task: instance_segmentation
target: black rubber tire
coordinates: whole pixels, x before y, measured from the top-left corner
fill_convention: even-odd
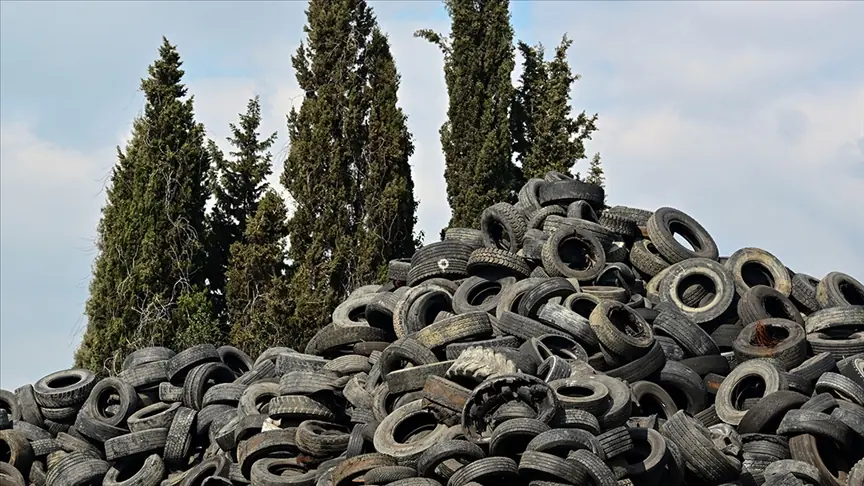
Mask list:
[[[56,372],[43,377],[33,385],[34,394],[37,402],[41,407],[60,408],[79,405],[84,403],[97,381],[96,376],[88,370],[78,369],[70,369]]]
[[[732,303],[735,295],[732,277],[724,267],[715,261],[703,258],[694,258],[671,265],[660,283],[660,298],[663,303],[674,305],[678,310],[697,324],[706,323],[718,318],[725,313]],[[687,305],[681,299],[680,288],[692,280],[697,281],[715,295],[710,302],[695,308]]]
[[[793,321],[803,327],[805,323],[801,313],[792,301],[772,287],[761,285],[754,285],[738,300],[737,310],[740,321],[745,325],[764,319],[777,318]]]
[[[702,480],[712,484],[719,484],[736,479],[740,473],[740,463],[736,465],[716,447],[711,440],[709,431],[683,411],[679,411],[662,426],[661,432],[670,440],[675,443],[681,454],[687,462],[690,470]]]
[[[503,313],[508,311],[514,313],[518,312],[518,306],[524,294],[545,280],[541,278],[525,278],[527,279],[517,281],[516,283],[501,293],[498,304],[495,311],[495,316],[500,319]]]
[[[634,268],[640,272],[643,276],[652,277],[656,275],[666,268],[670,266],[669,262],[665,260],[656,247],[649,239],[642,239],[634,243],[629,254],[630,260]]]
[[[181,405],[177,402],[169,404],[160,402],[154,404],[140,409],[128,417],[127,423],[130,431],[135,432],[157,428],[169,428],[177,411]]]
[[[533,287],[524,294],[518,306],[518,313],[523,316],[535,319],[541,307],[553,299],[557,298],[564,299],[577,291],[577,290],[567,278],[555,277],[546,280]]]
[[[847,447],[853,439],[852,432],[844,423],[827,414],[810,410],[794,409],[788,411],[783,417],[777,429],[777,435],[792,436],[804,434],[809,434],[830,439],[835,442],[843,448]]]
[[[518,279],[525,278],[530,275],[531,270],[524,258],[514,253],[499,249],[493,248],[480,248],[473,251],[468,259],[466,268],[469,275],[490,278],[514,277]]]
[[[736,290],[739,296],[743,296],[754,285],[765,285],[773,288],[786,297],[790,296],[792,288],[792,281],[788,270],[776,256],[762,249],[756,248],[742,248],[732,254],[725,264],[734,279]]]
[[[156,453],[160,452],[165,448],[168,434],[168,429],[162,428],[134,432],[113,438],[104,443],[106,459],[110,461],[114,461],[145,454]]]
[[[715,401],[718,416],[727,424],[737,426],[741,421],[747,412],[737,408],[733,401],[738,387],[752,377],[757,377],[764,383],[762,397],[786,388],[786,382],[780,371],[772,364],[764,360],[751,360],[737,366],[726,378],[718,391]],[[740,400],[748,397],[742,396]]]
[[[602,301],[591,313],[589,321],[601,344],[615,354],[628,359],[635,359],[645,355],[655,343],[653,331],[644,319],[634,310],[621,303],[612,301]]]
[[[127,461],[114,464],[106,473],[101,486],[158,486],[166,474],[166,469],[162,458],[157,454],[151,454],[142,461]]]
[[[676,341],[687,354],[687,357],[695,357],[713,355],[719,355],[720,351],[713,339],[701,328],[691,321],[688,317],[681,313],[663,309],[653,321],[652,328],[658,336],[668,336]]]
[[[784,371],[793,369],[803,363],[806,358],[807,350],[807,344],[804,328],[795,322],[783,319],[767,318],[746,325],[733,344],[733,350],[738,364],[752,359],[771,358],[775,360],[782,366]]]
[[[536,419],[522,418],[517,418],[506,421],[494,428],[489,445],[490,451],[490,455],[508,457],[515,459],[519,457],[526,449],[529,442],[538,435],[550,430],[549,425]]]
[[[606,254],[601,243],[593,234],[578,227],[564,225],[552,234],[547,240],[543,247],[542,254],[543,267],[549,275],[575,278],[582,282],[594,281],[606,265]]]
[[[508,277],[497,279],[489,279],[475,276],[467,279],[460,284],[452,299],[453,310],[458,314],[463,314],[474,311],[493,312],[496,308],[501,296],[502,292],[508,287],[516,283],[516,279],[512,277]]]
[[[849,275],[839,272],[831,272],[824,277],[819,282],[816,289],[816,298],[820,305],[824,308],[843,306],[864,306],[864,284]]]
[[[799,310],[806,314],[810,314],[823,308],[819,303],[816,294],[816,289],[820,280],[809,275],[801,273],[792,275],[792,288],[790,298]]]
[[[716,244],[710,234],[694,219],[688,215],[674,208],[663,207],[656,210],[646,224],[649,237],[665,260],[672,264],[694,258],[703,258],[716,261],[720,255]],[[689,242],[693,249],[686,248],[674,238],[674,234],[679,234]]]
[[[546,206],[555,204],[560,205],[570,204],[575,201],[582,200],[588,202],[594,210],[600,210],[604,207],[605,191],[601,186],[572,179],[560,180],[540,185],[538,192],[538,199],[542,206]]]
[[[777,428],[784,415],[790,410],[799,408],[808,401],[808,397],[799,393],[792,391],[781,390],[765,396],[743,416],[737,428],[739,434],[757,433],[776,434]]]
[[[424,281],[436,278],[456,279],[467,277],[468,259],[475,248],[469,244],[454,239],[429,244],[419,249],[412,255],[411,268],[408,274],[407,284],[413,287]]]
[[[234,381],[236,377],[232,369],[222,363],[210,362],[196,366],[189,371],[184,380],[182,402],[184,406],[197,410],[200,410],[203,406],[204,396],[208,388],[216,384],[230,383]]]
[[[655,381],[674,398],[679,397],[676,403],[677,408],[685,410],[692,416],[707,407],[707,393],[703,381],[697,373],[679,362],[667,361]]]
[[[187,374],[195,367],[205,363],[214,362],[221,362],[220,356],[216,347],[211,344],[200,344],[189,348],[179,353],[170,359],[167,364],[167,377],[170,382],[180,387],[185,379]]]
[[[480,224],[485,246],[489,248],[497,248],[514,254],[521,247],[526,228],[526,218],[510,204],[501,202],[485,209],[480,218]]]

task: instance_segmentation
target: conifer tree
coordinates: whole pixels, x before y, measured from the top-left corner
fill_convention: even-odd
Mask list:
[[[261,197],[267,186],[265,178],[272,172],[271,165],[272,157],[269,150],[278,136],[275,132],[265,139],[260,139],[261,110],[259,97],[248,100],[246,113],[239,115],[239,124],[229,123],[231,134],[227,139],[234,149],[229,154],[231,159],[226,159],[222,152],[213,141],[209,141],[208,148],[213,164],[210,179],[215,202],[212,212],[209,216],[208,267],[208,278],[215,312],[224,322],[226,306],[225,301],[225,278],[232,244],[242,239],[248,220],[254,215]]]
[[[575,163],[585,158],[584,140],[589,140],[596,129],[597,114],[589,117],[584,111],[572,119],[570,101],[572,84],[582,77],[571,70],[566,55],[572,41],[565,35],[555,51],[554,57],[547,62],[542,44],[530,46],[523,42],[517,44],[524,60],[520,83],[515,93],[511,119],[511,130],[516,158],[521,167],[524,178],[542,178],[549,170],[570,174]],[[516,182],[521,185],[525,180]]]
[[[409,159],[414,150],[412,137],[407,128],[407,117],[397,105],[399,78],[386,36],[377,28],[373,30],[366,58],[369,80],[367,87],[369,112],[363,149],[365,172],[359,179],[364,217],[358,231],[359,250],[357,254],[358,269],[354,285],[381,281],[386,275],[388,261],[395,258],[411,256],[419,243],[414,234],[415,216],[417,205],[413,193],[414,184],[412,180]]]
[[[118,157],[97,231],[97,255],[86,308],[88,323],[82,343],[75,356],[76,365],[104,374],[117,369],[124,356],[133,349],[149,345],[164,345],[178,349],[202,341],[217,342],[222,338],[212,316],[212,309],[205,286],[205,249],[201,243],[205,228],[205,204],[208,196],[207,177],[209,159],[204,142],[204,127],[194,120],[193,97],[186,98],[187,90],[181,81],[184,74],[176,47],[163,37],[158,59],[148,68],[149,76],[140,83],[146,99],[144,113],[133,122],[133,135],[123,152],[118,146]]]
[[[257,211],[246,221],[243,238],[231,245],[229,266],[227,272],[226,294],[227,310],[229,315],[231,343],[254,357],[264,350],[275,345],[300,346],[306,336],[299,335],[288,325],[294,309],[289,286],[289,268],[286,263],[287,213],[281,197],[272,190],[268,190],[260,200],[256,201]]]
[[[445,159],[445,176],[449,203],[452,211],[449,227],[479,227],[479,218],[484,209],[500,201],[512,201],[514,197],[514,182],[521,176],[512,161],[512,141],[509,129],[509,112],[513,94],[511,75],[514,67],[513,30],[510,26],[509,0],[444,0],[452,21],[449,39],[429,30],[419,30],[415,35],[426,39],[441,47],[445,60],[445,79],[449,95],[448,119],[439,131]]]
[[[604,171],[601,164],[601,158],[599,153],[595,153],[591,161],[585,181],[591,183],[604,187],[605,187],[605,178]]]
[[[300,109],[292,109],[288,117],[290,148],[280,180],[294,199],[295,207],[289,223],[290,243],[289,254],[294,263],[291,292],[297,306],[290,325],[301,335],[307,336],[328,322],[330,314],[349,287],[352,275],[356,273],[356,237],[364,205],[356,174],[364,174],[367,168],[363,158],[364,124],[366,113],[366,67],[363,63],[367,45],[375,23],[371,10],[362,0],[310,0],[307,9],[306,42],[301,44],[292,58],[299,86],[306,94]]]

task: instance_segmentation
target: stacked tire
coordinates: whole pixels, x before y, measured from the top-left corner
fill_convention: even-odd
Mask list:
[[[482,213],[480,228],[448,228],[442,241],[426,245],[409,258],[391,261],[386,284],[359,287],[333,313],[332,323],[318,331],[303,350],[273,347],[254,359],[232,346],[198,345],[188,349],[144,348],[129,355],[115,376],[99,379],[88,370],[64,370],[13,391],[0,391],[0,477],[5,485],[321,485],[463,486],[492,485],[864,485],[864,285],[848,274],[833,272],[820,279],[792,271],[766,250],[746,247],[722,258],[713,237],[690,215],[668,206],[651,211],[621,206],[606,207],[603,189],[556,172],[524,185],[515,204],[497,203]]]

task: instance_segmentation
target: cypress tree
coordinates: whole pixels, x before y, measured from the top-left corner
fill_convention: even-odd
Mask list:
[[[365,96],[366,68],[363,62],[366,49],[375,21],[366,3],[360,0],[310,0],[307,10],[307,41],[301,44],[292,59],[299,86],[307,93],[299,111],[293,108],[287,117],[290,148],[280,180],[296,203],[289,223],[290,243],[289,255],[295,264],[290,291],[296,302],[296,311],[291,323],[300,336],[307,336],[328,322],[330,313],[345,294],[356,271],[356,236],[364,205],[356,175],[367,172],[363,157],[364,123],[367,113]]]
[[[523,57],[523,67],[520,82],[513,99],[511,130],[516,158],[521,167],[524,178],[542,178],[549,170],[570,174],[575,163],[586,158],[584,143],[596,129],[597,113],[589,117],[583,110],[575,119],[571,117],[570,94],[573,83],[582,77],[570,69],[566,56],[572,41],[565,35],[555,51],[554,57],[547,62],[544,58],[544,47],[540,44],[532,47],[520,41],[518,47]]]
[[[287,325],[293,312],[293,304],[288,279],[289,268],[286,262],[287,212],[281,197],[269,189],[256,204],[258,210],[247,219],[242,240],[233,243],[230,248],[230,263],[227,271],[226,298],[230,325],[230,342],[254,357],[267,348],[278,345],[299,346],[303,340]]]
[[[388,261],[395,258],[410,256],[419,243],[414,236],[415,215],[417,204],[414,198],[409,158],[413,154],[414,146],[406,123],[407,117],[397,105],[399,78],[386,36],[377,27],[372,34],[366,58],[369,79],[367,87],[369,112],[363,149],[365,172],[359,179],[361,191],[363,214],[362,224],[358,229],[358,239],[360,246],[356,259],[359,266],[354,285],[381,281],[386,275]]]
[[[249,219],[254,215],[261,197],[267,186],[265,178],[272,172],[271,165],[272,155],[268,152],[278,136],[275,132],[265,139],[260,139],[261,109],[258,96],[248,101],[246,114],[239,114],[239,124],[229,123],[231,134],[227,139],[234,149],[228,154],[232,157],[228,160],[211,139],[207,147],[212,160],[212,174],[210,178],[215,202],[212,212],[207,220],[210,228],[208,246],[208,278],[215,312],[224,322],[225,316],[225,281],[231,246],[242,239]]]
[[[512,161],[512,141],[509,129],[509,112],[513,94],[511,75],[514,67],[513,30],[510,24],[509,0],[444,0],[452,21],[449,40],[429,30],[416,31],[415,35],[427,39],[441,48],[445,58],[445,79],[449,95],[448,119],[439,131],[445,158],[445,176],[449,203],[452,211],[449,227],[479,227],[479,218],[484,209],[498,202],[514,200],[514,182],[519,179],[519,171]]]
[[[144,113],[133,122],[133,134],[124,152],[118,148],[118,157],[97,231],[97,255],[86,308],[88,326],[75,357],[76,365],[102,373],[116,370],[119,362],[130,350],[147,345],[164,345],[179,348],[201,341],[218,341],[220,337],[205,286],[205,249],[201,243],[205,228],[205,204],[208,196],[207,177],[209,159],[204,142],[204,127],[194,120],[193,97],[185,98],[187,91],[181,81],[185,71],[176,48],[163,37],[158,59],[148,68],[149,76],[140,83],[146,99]]]

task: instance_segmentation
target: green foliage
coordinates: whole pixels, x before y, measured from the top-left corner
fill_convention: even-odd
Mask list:
[[[386,36],[376,28],[373,32],[367,52],[366,64],[369,78],[367,89],[369,108],[363,151],[365,172],[358,177],[363,216],[358,232],[359,249],[356,254],[358,269],[351,287],[374,282],[380,282],[386,278],[387,264],[391,259],[411,256],[423,235],[414,236],[415,216],[417,205],[413,195],[414,184],[412,180],[409,159],[414,150],[412,137],[407,128],[407,117],[397,105],[399,78]]]
[[[208,143],[208,151],[213,162],[210,180],[215,201],[213,210],[208,219],[210,229],[208,245],[208,278],[216,315],[225,321],[225,278],[232,244],[242,239],[247,223],[257,209],[259,199],[268,186],[265,179],[272,171],[271,166],[272,155],[268,152],[278,136],[275,132],[265,139],[260,140],[261,108],[258,96],[248,101],[246,114],[239,114],[239,125],[230,124],[232,135],[227,139],[235,150],[230,152],[231,159],[227,159],[212,140]]]
[[[357,263],[355,234],[362,218],[363,197],[355,175],[365,173],[366,165],[363,159],[364,122],[366,114],[364,55],[375,21],[371,11],[364,2],[356,0],[310,0],[307,11],[307,41],[301,44],[292,59],[299,86],[307,94],[299,110],[293,109],[287,118],[290,148],[280,180],[292,196],[295,206],[290,223],[290,257],[295,263],[295,272],[291,282],[291,294],[296,300],[296,314],[291,323],[298,333],[305,334],[326,324],[340,297],[345,296]]]
[[[146,99],[145,111],[133,122],[133,135],[124,152],[118,148],[118,160],[113,172],[97,233],[97,255],[86,308],[88,326],[75,357],[76,364],[102,374],[114,370],[130,350],[147,345],[164,345],[178,348],[195,337],[186,337],[189,325],[198,327],[190,336],[207,336],[210,342],[219,342],[218,333],[204,330],[208,325],[215,326],[199,298],[204,288],[206,252],[201,242],[205,231],[205,204],[208,196],[207,177],[209,157],[204,145],[204,127],[194,121],[193,98],[184,99],[187,90],[181,82],[184,73],[177,49],[163,38],[158,59],[148,68],[149,76],[140,83]],[[180,301],[192,304],[182,312],[176,312]]]
[[[248,221],[242,240],[234,243],[231,247],[230,265],[227,272],[226,297],[230,325],[230,342],[254,357],[267,348],[278,345],[299,346],[309,337],[288,326],[294,309],[288,279],[289,268],[286,263],[287,213],[281,197],[270,189],[260,200],[256,211]]]
[[[510,123],[513,140],[513,148],[525,179],[542,178],[549,170],[570,174],[575,163],[586,157],[584,143],[596,129],[597,114],[590,117],[583,111],[575,119],[571,117],[570,94],[572,84],[581,77],[572,72],[566,58],[567,51],[573,42],[565,35],[556,50],[553,59],[545,61],[543,44],[532,47],[520,41],[518,47],[523,57],[523,66],[520,84],[515,93]],[[524,180],[516,182],[521,186]]]
[[[485,208],[501,201],[513,201],[515,181],[520,178],[518,169],[512,162],[512,142],[509,130],[509,111],[513,94],[511,74],[514,67],[513,30],[510,24],[509,4],[507,0],[444,0],[452,21],[449,40],[429,30],[416,31],[415,36],[423,37],[441,48],[445,58],[445,79],[449,94],[448,121],[441,127],[440,136],[445,158],[445,176],[449,203],[452,211],[449,227],[479,227],[479,217]]]
[[[602,187],[605,187],[605,178],[604,171],[601,164],[601,158],[599,153],[596,153],[593,157],[590,163],[589,170],[585,179],[586,182],[596,184]]]

